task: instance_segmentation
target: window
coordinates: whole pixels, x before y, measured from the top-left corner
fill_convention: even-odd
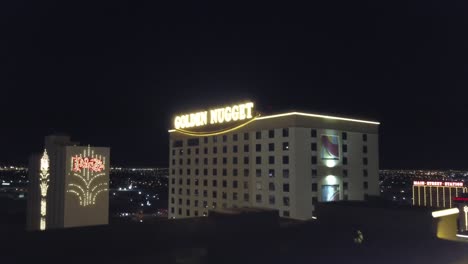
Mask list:
[[[282,133],[283,137],[289,137],[289,129],[287,128],[283,128]]]
[[[289,178],[289,169],[283,169],[283,178]]]
[[[175,194],[175,188],[171,188],[171,193],[174,194]]]
[[[244,133],[244,140],[249,140],[249,133]]]
[[[203,190],[203,197],[208,197],[208,191],[207,190]]]
[[[347,157],[343,157],[342,163],[344,164],[342,165],[347,165],[348,163]]]
[[[175,184],[175,178],[172,178],[171,182],[173,183],[171,184]]]
[[[269,185],[269,191],[275,191],[275,186],[273,182],[270,182]]]
[[[270,205],[274,205],[275,203],[275,196],[273,195],[269,195],[269,203]]]
[[[367,153],[368,151],[368,149],[366,145],[364,145],[363,148],[363,153]]]
[[[190,210],[188,209],[186,209],[186,216],[190,216]]]
[[[368,177],[368,170],[366,169],[363,170],[363,175],[364,177]]]
[[[204,165],[207,165],[208,163],[208,158],[204,158]]]
[[[261,158],[262,157],[258,156],[256,158],[256,164],[261,164]]]
[[[269,143],[268,146],[268,151],[274,151],[274,143]]]
[[[172,159],[172,165],[175,165],[175,159]]]
[[[183,141],[182,140],[178,140],[173,142],[173,147],[183,147]]]
[[[187,149],[187,153],[190,155],[191,153],[191,149],[189,149],[191,148]]]
[[[233,200],[236,201],[238,200],[238,193],[237,192],[233,192]]]
[[[183,179],[181,177],[179,180],[179,185],[183,185]]]
[[[179,152],[180,155],[183,155],[184,151],[183,149],[180,149]]]
[[[224,168],[222,170],[222,176],[227,176],[227,170],[228,169]]]
[[[282,158],[283,164],[289,164],[289,156],[283,156]]]
[[[175,154],[175,150],[173,148],[172,153],[173,157]]]
[[[212,193],[212,198],[217,198],[217,193],[218,192],[214,191]]]
[[[342,132],[342,140],[347,140],[347,133],[346,132]]]
[[[318,201],[317,197],[312,197],[312,205],[315,205],[319,202]]]
[[[204,150],[204,154],[208,154],[208,148],[205,147]]]
[[[311,176],[315,178],[316,176],[317,178],[317,170],[316,169],[312,169],[311,174],[313,175]]]
[[[234,134],[233,137],[233,141],[238,141],[238,134]]]
[[[283,211],[283,216],[285,217],[289,217],[290,215],[289,211]]]
[[[256,152],[261,152],[261,144],[256,144]]]
[[[261,131],[257,131],[256,134],[256,139],[261,139]]]
[[[194,211],[194,216],[198,216],[199,214],[197,210]]]
[[[182,199],[179,198],[178,200],[178,204],[181,205],[182,205],[182,201],[183,203]]]
[[[233,157],[233,164],[238,164],[238,157]]]
[[[183,159],[179,159],[179,165],[183,165]]]
[[[195,164],[198,165],[199,163],[199,158],[195,158]]]
[[[275,135],[274,130],[269,130],[268,132],[269,138],[274,138]]]
[[[223,135],[222,137],[222,141],[225,142],[227,141],[227,135]]]
[[[313,192],[317,192],[317,183],[312,183],[312,189],[311,187],[312,191]]]
[[[222,186],[223,188],[227,188],[227,181],[225,180],[222,181]]]
[[[311,132],[311,136],[312,138],[316,138],[317,136],[317,131],[314,129],[312,129]]]
[[[218,164],[217,163],[217,158],[213,158],[212,163],[214,165]]]
[[[179,175],[182,175],[183,174],[183,170],[181,169],[179,169]]]
[[[248,193],[244,193],[244,200],[245,202],[249,202],[249,194]]]
[[[190,179],[187,179],[186,182],[187,185],[190,185],[191,183]]]
[[[204,143],[207,144],[208,142],[208,138],[206,137],[204,137]]]
[[[256,197],[256,201],[257,203],[261,203],[262,201],[262,196],[259,194],[257,194]]]
[[[213,176],[217,176],[217,169],[213,169]]]
[[[199,148],[196,148],[195,150],[195,154],[198,155],[199,153]]]
[[[191,138],[193,139],[188,139],[187,142],[188,146],[198,146],[199,144],[199,139],[197,138]]]
[[[225,157],[222,158],[222,163],[225,164],[227,164],[227,158]]]
[[[172,175],[175,175],[175,169],[172,169]]]
[[[315,165],[316,163],[317,165],[317,156],[312,156],[311,159],[311,163]]]
[[[244,169],[244,177],[248,177],[249,175],[249,169]]]
[[[197,196],[199,195],[199,190],[197,189],[194,190],[194,195]]]
[[[203,170],[204,176],[206,176],[208,175],[208,170],[206,168]]]
[[[213,136],[212,138],[214,143],[218,142],[217,141],[217,136]]]
[[[233,169],[233,176],[238,176],[238,169]]]
[[[274,164],[275,162],[274,156],[269,156],[269,164]]]
[[[289,142],[283,142],[283,150],[289,150]]]
[[[271,178],[275,177],[275,170],[273,169],[269,169],[268,174],[269,177]]]
[[[244,152],[249,152],[249,146],[250,145],[246,144],[244,146]]]
[[[186,201],[186,206],[190,206],[190,200],[188,198]]]
[[[283,205],[285,206],[289,206],[290,205],[290,201],[289,197],[283,197]]]
[[[199,206],[198,200],[195,200],[194,202],[194,206],[197,207]]]
[[[171,213],[174,213],[174,207],[171,207]]]
[[[171,203],[174,204],[175,202],[175,200],[173,196],[171,199]]]
[[[345,153],[347,152],[347,146],[348,145],[344,144],[342,146],[342,152]]]
[[[365,157],[363,159],[363,164],[366,165],[368,164],[368,159],[369,158]]]
[[[256,177],[261,177],[261,169],[256,169]]]
[[[199,180],[197,179],[194,180],[195,186],[198,186],[199,184]]]
[[[248,189],[248,182],[246,181],[244,181],[243,185],[244,189]]]
[[[249,157],[244,157],[244,164],[249,164]]]
[[[217,147],[213,147],[213,153],[216,154],[217,152]]]
[[[362,136],[362,140],[366,142],[367,140],[367,134],[363,134]]]
[[[181,215],[182,215],[182,209],[180,207],[178,210],[178,214]]]
[[[227,199],[227,193],[226,192],[222,192],[222,199]]]
[[[366,189],[368,189],[368,183],[366,180],[363,185],[364,189],[368,190]]]
[[[217,180],[213,180],[212,182],[212,186],[215,187],[217,187]]]
[[[207,201],[203,201],[203,207],[206,208],[208,207],[208,202]]]
[[[238,181],[233,181],[233,188],[238,188]]]
[[[348,177],[348,170],[344,169],[343,172],[343,177]]]
[[[239,146],[235,145],[233,147],[233,153],[237,153],[238,151],[238,147]]]
[[[223,146],[222,148],[222,152],[225,153],[227,153],[227,146]]]
[[[348,190],[348,182],[344,182],[343,185],[343,190]]]
[[[290,188],[289,183],[285,183],[284,185],[283,183],[283,192],[289,192],[289,186]]]
[[[206,186],[204,187],[208,186],[208,180],[204,179],[206,180],[203,180],[203,186]]]

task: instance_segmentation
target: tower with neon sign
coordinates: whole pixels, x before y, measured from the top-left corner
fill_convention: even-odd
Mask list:
[[[27,219],[27,230],[45,230],[50,229],[108,224],[109,198],[108,194],[109,184],[109,171],[110,149],[106,147],[81,146],[76,142],[72,142],[69,136],[61,135],[52,135],[45,138],[44,151],[42,155],[32,155],[29,162],[29,176],[30,180],[29,189]]]

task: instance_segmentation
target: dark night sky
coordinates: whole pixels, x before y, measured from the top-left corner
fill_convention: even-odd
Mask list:
[[[168,152],[168,133],[173,113],[201,107],[253,99],[258,109],[273,112],[292,109],[380,120],[380,148],[381,168],[441,168],[468,169],[468,106],[466,101],[467,73],[467,1],[400,0],[384,1],[306,1],[307,5],[284,1],[255,2],[251,1],[195,1],[191,3],[180,1],[43,1],[0,1],[0,163],[26,164],[28,153],[41,150],[44,135],[54,132],[70,133],[73,139],[86,144],[110,146],[113,164],[124,166],[167,166]]]

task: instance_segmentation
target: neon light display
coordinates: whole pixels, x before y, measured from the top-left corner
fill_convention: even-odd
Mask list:
[[[108,182],[99,182],[99,179],[107,175],[104,172],[106,164],[105,157],[95,154],[93,150],[89,147],[83,151],[83,154],[77,155],[71,158],[71,180],[68,186],[67,192],[78,197],[80,206],[87,207],[85,206],[95,205],[97,196],[101,193],[107,193],[108,189]]]
[[[41,201],[40,212],[40,230],[45,230],[46,226],[47,203],[47,194],[49,179],[49,168],[50,164],[48,155],[46,150],[45,149],[42,157],[40,161],[40,184],[39,182],[40,188]]]
[[[463,187],[465,183],[461,182],[451,182],[433,181],[414,181],[413,184],[415,186],[429,186],[448,187]]]
[[[73,160],[73,169],[71,169],[75,172],[81,172],[82,169],[88,169],[94,172],[100,172],[104,169],[104,165],[101,159],[95,158],[84,157],[84,158],[80,156],[76,156],[72,158]]]
[[[321,152],[321,156],[322,160],[338,160],[339,158],[339,141],[338,136],[332,135],[322,135],[321,138],[322,145]]]

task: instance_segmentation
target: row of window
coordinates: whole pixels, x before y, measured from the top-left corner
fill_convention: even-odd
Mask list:
[[[348,182],[343,182],[343,190],[348,190]],[[368,183],[369,182],[365,181],[363,183],[363,187],[366,191],[368,188]]]
[[[284,210],[283,212],[282,210],[282,215],[285,217],[290,217],[290,213],[288,210]],[[186,213],[185,216],[189,217],[191,216],[190,212],[191,213],[190,209],[186,209]],[[194,215],[195,217],[199,216],[199,214],[198,210],[194,210]],[[179,208],[178,211],[178,215],[181,216],[182,216],[182,208]],[[175,208],[173,207],[171,207],[171,213],[174,214],[175,212]],[[206,211],[202,213],[203,216],[207,216],[207,212]],[[225,208],[228,206],[225,204],[223,204],[223,208]],[[238,206],[232,206],[235,208]]]
[[[289,156],[282,156],[282,164],[289,164]],[[275,156],[269,156],[268,159],[268,163],[271,164],[275,164]],[[262,164],[262,157],[260,156],[256,156],[255,159],[256,164]],[[232,164],[238,164],[239,162],[239,157],[232,157]],[[213,165],[217,165],[218,163],[218,157],[213,157],[212,160],[211,164]],[[203,165],[209,165],[209,159],[207,158],[203,158]],[[249,164],[249,157],[244,157],[243,160],[243,164]],[[229,162],[228,161],[227,157],[222,157],[222,164],[226,164]],[[200,165],[200,159],[195,157],[194,161],[195,165]],[[184,163],[184,159],[179,159],[179,164],[181,167]],[[187,165],[191,165],[191,160],[190,158],[186,160],[187,164]],[[176,159],[172,159],[172,165],[176,166]],[[316,160],[316,156],[314,156],[315,158]]]
[[[285,151],[289,150],[289,142],[283,142],[282,145],[281,150]],[[275,151],[275,143],[268,143],[268,151]],[[261,152],[262,150],[262,144],[255,144],[255,151],[257,152]],[[239,151],[239,146],[237,145],[233,145],[232,148],[232,153],[238,153]],[[248,152],[250,151],[249,146],[251,145],[247,144],[246,143],[243,147],[243,152]],[[218,152],[218,147],[214,146],[212,149],[212,154],[217,154]],[[222,153],[227,153],[228,151],[228,145],[227,147],[226,145],[222,147]],[[195,148],[194,152],[195,156],[200,154],[199,148]],[[208,148],[204,146],[203,150],[203,154],[208,154]],[[179,149],[178,151],[179,155],[183,155],[184,153],[184,149]],[[192,150],[193,149],[189,148],[187,150],[187,154],[190,155],[192,154]],[[172,151],[172,155],[174,156],[176,155],[176,151],[174,148]]]
[[[187,146],[198,146],[200,143],[198,138],[187,139]],[[173,147],[183,147],[183,140],[175,140],[173,143]],[[289,128],[282,128],[282,137],[289,137]],[[275,130],[268,130],[268,138],[275,138]],[[313,139],[317,137],[317,133],[316,129],[311,129],[310,135]],[[262,134],[260,130],[255,132],[255,137],[257,140],[262,138]],[[239,139],[239,134],[232,134],[232,141],[237,142]],[[244,140],[249,140],[249,134],[250,133],[246,132],[242,134]],[[342,140],[347,140],[347,132],[342,132]],[[228,135],[222,135],[222,142],[227,142]],[[218,137],[213,135],[212,140],[213,144],[214,143],[218,142]],[[362,134],[362,140],[367,143],[367,134]],[[203,140],[206,145],[208,142],[208,137],[204,137]]]
[[[284,183],[282,184],[283,188],[282,187],[283,192],[289,192],[290,188],[290,187],[289,183]],[[275,183],[273,182],[269,182],[268,187],[269,191],[274,191],[276,190]],[[232,181],[231,185],[230,186],[236,190],[239,186],[238,181]],[[256,185],[256,189],[258,190],[262,190],[262,183],[257,181]],[[221,186],[224,188],[228,188],[228,182],[224,179]],[[218,183],[217,180],[212,180],[212,182],[211,186],[214,187],[218,187]],[[248,189],[249,185],[247,181],[243,182],[243,189]],[[203,185],[204,187],[208,187],[208,180],[203,180]],[[183,186],[183,180],[179,178],[179,186]],[[179,187],[179,195],[183,195],[183,189]],[[199,186],[199,181],[197,180],[195,181],[194,182],[194,186]],[[186,185],[190,187],[191,181],[190,182],[189,179],[186,181]],[[173,186],[171,189],[171,194],[175,194],[175,189]],[[186,195],[190,195],[190,189],[186,189]],[[195,189],[195,195],[198,195],[199,193],[198,189]],[[175,181],[172,181],[172,184],[175,185]]]
[[[274,169],[269,169],[267,170],[268,174],[267,175],[271,178],[276,177],[276,170]],[[290,177],[290,173],[289,169],[283,169],[282,172],[282,177],[284,178],[288,178]],[[233,168],[235,169],[232,169],[232,174],[229,176],[237,176],[239,175],[239,171],[237,168]],[[262,177],[262,169],[256,169],[255,172],[256,177]],[[243,176],[245,177],[249,177],[249,169],[244,169],[243,172]],[[222,171],[222,176],[228,176],[228,172],[226,168],[224,168],[220,171]],[[212,169],[212,176],[217,176],[218,174],[218,169],[214,168],[216,169]],[[199,176],[200,172],[200,169],[194,169],[194,172],[195,176]],[[208,169],[204,168],[206,169],[203,169],[203,176],[208,176]],[[192,170],[190,169],[186,169],[186,175],[191,175]],[[175,176],[176,169],[172,169],[171,176]],[[314,168],[312,175],[313,176],[317,176],[317,172]],[[182,176],[183,174],[183,169],[179,169],[179,175]]]
[[[277,205],[276,203],[276,199],[275,195],[268,195],[268,204],[271,205]],[[282,206],[290,206],[290,198],[286,196],[283,196],[282,202]],[[257,196],[256,194],[256,202],[261,204],[262,200],[262,195],[258,194]],[[236,193],[232,193],[232,200],[237,201],[238,201],[238,194]],[[199,200],[193,200],[193,208],[194,207],[199,207]],[[192,206],[191,204],[191,200],[190,199],[186,199],[186,201],[185,205],[188,206]],[[244,201],[247,202],[249,201],[249,196],[248,194],[244,194]],[[178,201],[178,205],[181,206],[183,205],[183,199],[179,197]],[[216,208],[217,206],[217,202],[212,202],[212,208]],[[207,201],[203,201],[203,207],[206,208],[208,204]],[[223,199],[227,199],[227,193],[223,193]],[[175,204],[175,199],[171,197],[171,204]],[[214,196],[213,198],[218,198]]]

